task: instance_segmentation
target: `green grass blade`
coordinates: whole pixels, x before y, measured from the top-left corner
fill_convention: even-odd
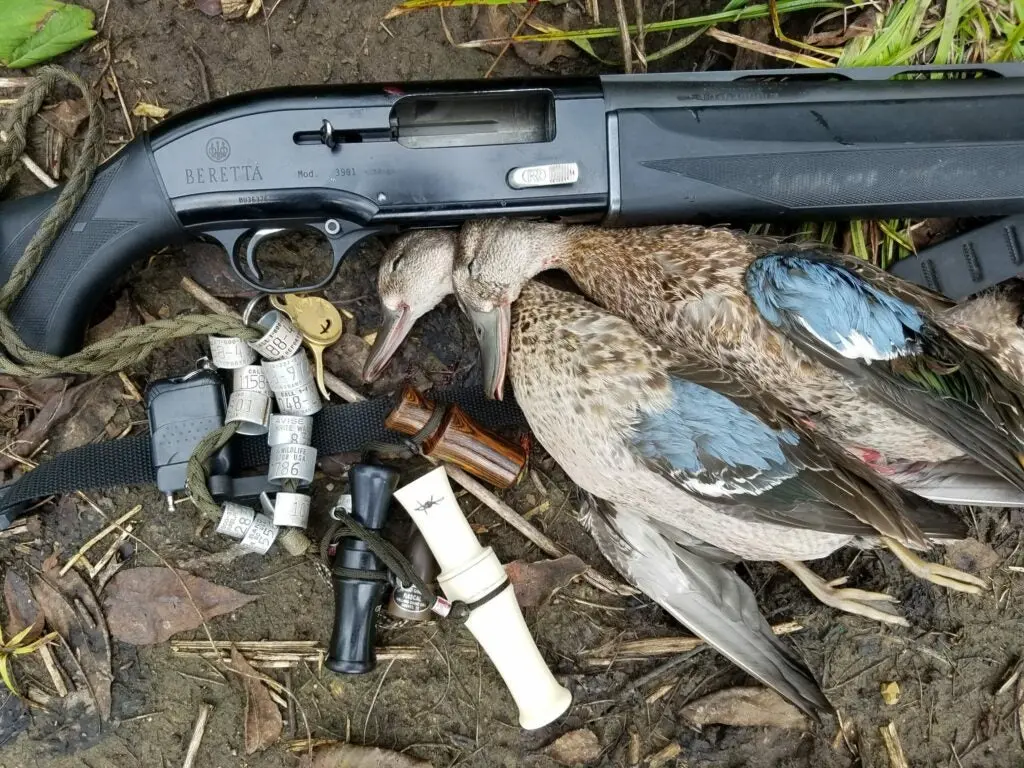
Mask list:
[[[647,34],[753,19],[767,18],[769,14],[768,5],[759,3],[734,10],[672,20],[647,23],[644,28]],[[511,38],[512,42],[551,42],[561,40],[571,41],[616,38],[620,35],[620,29],[616,26],[518,36]],[[830,0],[782,0],[778,5],[779,13],[788,13],[817,9],[837,9],[846,7],[846,4]],[[463,48],[478,48],[508,42],[510,38],[496,38],[467,41],[458,45]],[[627,29],[630,34],[634,34],[638,31],[635,25],[630,25]]]
[[[655,61],[675,53],[688,47],[702,36],[715,25],[708,24],[692,32],[688,35],[679,40],[665,46],[665,47],[647,55],[646,58],[648,62]],[[722,12],[733,11],[746,6],[749,0],[730,0]]]
[[[865,222],[860,220],[855,220],[850,223],[851,244],[853,253],[856,257],[865,261],[871,261],[871,255],[869,251],[865,237],[864,226]]]
[[[941,34],[933,61],[937,64],[947,64],[953,61],[953,47],[954,41],[964,9],[961,0],[946,0],[946,10],[941,27]]]

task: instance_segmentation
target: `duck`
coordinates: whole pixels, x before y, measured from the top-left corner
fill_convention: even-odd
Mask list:
[[[632,507],[619,505],[585,494],[580,521],[607,560],[626,581],[651,598],[671,616],[735,665],[781,695],[810,717],[819,720],[825,715],[834,715],[834,710],[811,671],[786,643],[776,635],[760,611],[753,590],[739,576],[732,566],[736,561],[734,557],[680,531],[666,535],[653,526]]]
[[[803,564],[852,544],[871,546],[884,543],[914,574],[943,586],[977,594],[985,581],[939,564],[928,563],[910,551],[930,548],[930,540],[965,538],[965,525],[950,511],[896,487],[847,454],[808,433],[773,425],[756,413],[757,404],[741,386],[706,368],[702,362],[655,344],[626,321],[577,296],[530,279],[523,286],[503,328],[507,340],[494,340],[489,323],[474,323],[483,349],[504,345],[517,400],[535,436],[576,485],[599,498],[636,510],[651,525],[681,532],[740,559],[778,561],[798,577],[818,599],[831,606],[880,621],[906,625],[905,619],[874,604],[893,601],[888,594],[830,586]],[[382,303],[414,316],[424,314],[421,300],[435,301],[441,289],[401,277],[430,275],[447,285],[456,250],[456,233],[439,231],[403,235],[382,260],[378,280]],[[380,349],[368,359],[363,376],[380,368]],[[397,347],[386,330],[376,340],[387,351]],[[506,371],[487,368],[484,377],[504,376]],[[455,278],[449,282],[465,309]]]
[[[460,301],[501,339],[511,306],[525,282],[546,270],[563,270],[593,302],[630,321],[649,338],[692,351],[723,376],[743,381],[773,413],[813,428],[881,472],[887,472],[933,500],[953,504],[1024,506],[1024,405],[1011,373],[1023,360],[1024,339],[1015,323],[1006,323],[1012,299],[992,300],[957,308],[944,298],[905,282],[851,256],[792,246],[726,229],[683,225],[621,229],[515,219],[485,219],[467,222],[461,229],[453,277]],[[493,397],[500,397],[505,351],[498,348],[487,385]],[[1014,348],[999,342],[1008,335],[1018,343]]]

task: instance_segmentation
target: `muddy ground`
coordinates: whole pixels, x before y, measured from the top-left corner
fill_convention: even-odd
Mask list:
[[[845,736],[834,719],[804,730],[691,726],[678,715],[685,704],[706,693],[751,682],[725,660],[706,650],[658,673],[665,658],[589,667],[583,652],[617,640],[687,634],[648,600],[605,595],[578,580],[526,615],[538,643],[560,680],[574,691],[575,702],[568,716],[538,733],[520,730],[512,704],[492,666],[473,650],[468,633],[382,620],[378,643],[424,648],[421,660],[385,662],[365,678],[341,678],[306,664],[275,676],[290,687],[313,735],[396,749],[439,766],[554,766],[542,749],[562,733],[586,727],[600,739],[600,765],[623,766],[677,744],[680,750],[660,765],[837,768],[889,765],[879,729],[893,722],[910,766],[980,767],[1024,765],[1013,689],[997,695],[1022,655],[1020,587],[1020,516],[966,510],[981,545],[945,556],[954,564],[991,575],[992,591],[976,599],[948,593],[910,578],[888,554],[845,552],[815,567],[829,579],[845,575],[853,586],[890,591],[913,626],[895,630],[818,605],[789,574],[770,564],[743,567],[772,623],[794,619],[804,627],[790,638],[842,714]],[[495,61],[491,53],[453,49],[434,11],[380,24],[390,0],[281,0],[269,20],[228,21],[202,14],[187,0],[88,0],[104,21],[97,41],[60,61],[96,81],[110,60],[128,109],[141,100],[179,111],[205,100],[256,86],[482,76]],[[98,729],[89,721],[37,712],[19,734],[12,709],[0,711],[0,727],[14,737],[0,749],[2,768],[37,766],[181,766],[196,713],[203,702],[214,705],[195,766],[295,766],[282,744],[246,758],[243,749],[243,693],[235,677],[222,678],[206,661],[173,655],[167,643],[139,647],[114,643],[112,719]],[[222,566],[209,556],[227,547],[186,503],[170,514],[154,490],[131,489],[92,497],[110,516],[143,504],[137,535],[148,545],[128,552],[132,565],[159,565],[164,560],[260,599],[208,624],[214,638],[236,640],[329,640],[333,603],[330,586],[310,560],[249,555]],[[195,246],[141,263],[103,307],[109,326],[200,309],[178,286],[187,273],[237,306],[244,296],[223,270],[216,248]],[[406,376],[425,386],[477,380],[472,336],[450,303],[422,321],[390,375],[366,393],[390,392]],[[543,506],[532,522],[604,573],[612,573],[572,515],[580,502],[558,469],[537,448],[531,467],[537,478],[502,496],[521,513]],[[83,500],[73,497],[38,510],[39,530],[0,540],[2,565],[26,574],[56,549],[62,562],[106,523]],[[361,336],[375,330],[378,320],[372,275],[382,245],[372,244],[350,260],[327,295],[355,315],[328,365],[352,385],[367,348]],[[43,457],[65,446],[146,430],[144,411],[111,376],[83,397],[67,420],[53,427]],[[465,509],[503,560],[539,560],[543,554],[467,496]],[[496,75],[599,72],[592,59],[510,51],[495,67]],[[158,377],[183,373],[203,351],[196,341],[157,354],[129,377],[139,390]],[[657,63],[662,70],[731,66],[732,50],[699,45]],[[343,486],[343,462],[326,463],[315,497],[314,531],[323,532],[326,509]],[[115,90],[103,87],[111,151],[128,135]],[[48,689],[50,680],[34,657],[16,663],[19,682],[29,690]],[[5,393],[5,428],[12,437],[32,413],[14,391]],[[647,20],[707,10],[713,3],[647,3]],[[461,40],[473,34],[467,11],[446,13],[450,34]],[[552,21],[579,24],[579,9],[572,3],[545,12]],[[898,704],[884,704],[879,687],[895,680],[902,690]],[[37,183],[21,177],[14,193],[37,192]],[[300,714],[293,736],[305,736]],[[614,59],[610,45],[598,51]]]

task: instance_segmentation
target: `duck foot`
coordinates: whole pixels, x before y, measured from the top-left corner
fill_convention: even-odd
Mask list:
[[[981,594],[987,587],[986,581],[976,576],[944,565],[926,561],[895,540],[883,536],[884,544],[912,574],[922,579],[947,588],[972,594]]]
[[[869,604],[881,602],[897,602],[895,598],[888,594],[849,588],[837,588],[836,583],[827,583],[800,561],[784,560],[780,563],[794,574],[809,590],[817,599],[826,605],[846,612],[882,622],[904,626],[910,626],[905,618]]]

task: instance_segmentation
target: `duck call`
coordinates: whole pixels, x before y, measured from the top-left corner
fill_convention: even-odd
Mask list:
[[[499,488],[508,488],[515,484],[524,471],[528,457],[521,447],[483,428],[455,404],[437,406],[416,389],[407,385],[396,408],[385,418],[387,428],[411,437],[425,456],[452,463],[479,478]]]
[[[345,674],[362,674],[373,670],[377,662],[374,650],[376,613],[388,584],[388,570],[364,541],[353,537],[344,537],[338,543],[331,570],[335,596],[335,617],[326,666],[333,671]],[[387,521],[393,493],[398,483],[399,473],[390,467],[362,463],[351,466],[349,480],[352,503],[351,517],[366,528],[378,532],[383,529]]]
[[[536,729],[551,723],[567,710],[572,700],[571,693],[556,680],[543,659],[528,629],[503,566],[492,549],[482,547],[457,503],[444,468],[439,467],[397,490],[394,496],[408,512],[423,535],[441,569],[437,582],[448,599],[462,603],[469,609],[466,626],[483,648],[503,679],[519,709],[519,722],[524,729]]]

